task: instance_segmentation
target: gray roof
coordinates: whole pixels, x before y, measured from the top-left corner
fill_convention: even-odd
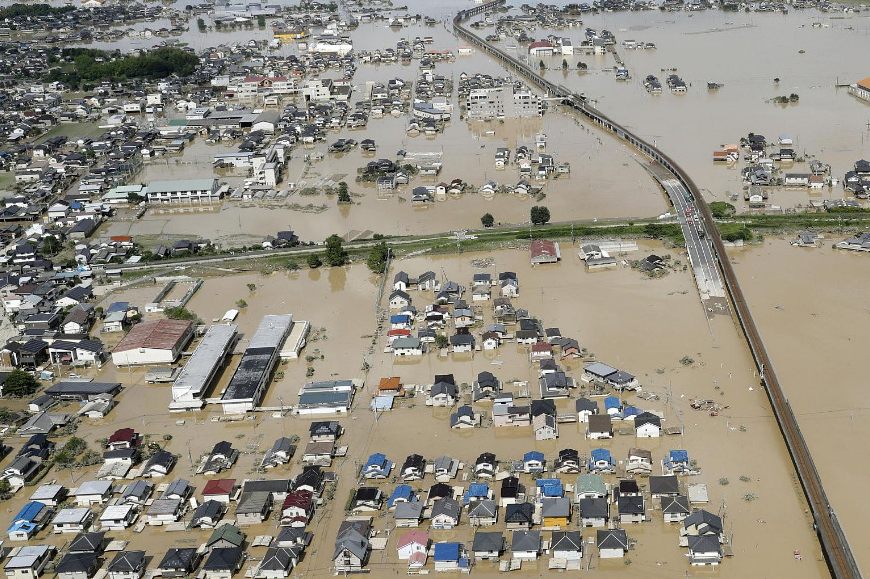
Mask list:
[[[578,531],[553,531],[551,537],[550,545],[551,551],[582,551],[582,534]]]
[[[511,549],[513,551],[539,551],[541,547],[541,538],[539,530],[513,530]]]
[[[609,514],[609,507],[607,499],[599,497],[595,498],[583,498],[578,503],[581,518],[590,518],[594,519],[601,518],[608,518]]]
[[[189,191],[212,190],[215,185],[216,179],[212,178],[205,178],[201,179],[186,179],[158,180],[152,181],[148,184],[147,193],[157,193],[181,191]]]
[[[556,498],[542,498],[542,504],[541,513],[543,517],[568,517],[570,514],[570,499],[562,497],[558,497]]]
[[[496,502],[491,499],[484,499],[476,502],[469,507],[469,516],[477,518],[488,518],[496,516],[498,507]]]
[[[680,496],[665,496],[661,498],[661,508],[664,514],[689,514],[691,510],[688,498],[685,496],[678,495]]]
[[[217,324],[209,328],[198,346],[178,375],[172,386],[173,399],[188,393],[195,397],[199,396],[207,387],[213,375],[214,370],[223,358],[226,349],[236,334],[237,326],[233,324]]]
[[[186,548],[169,548],[158,566],[158,569],[165,570],[192,570],[197,557],[197,549],[192,547]]]
[[[263,512],[267,505],[271,499],[271,493],[267,491],[256,491],[245,493],[241,496],[236,511],[237,514],[254,514]]]
[[[471,550],[474,552],[501,552],[504,548],[504,537],[502,532],[491,532],[477,531],[474,536]]]
[[[446,515],[451,517],[458,521],[460,516],[461,506],[458,501],[448,497],[446,497],[436,501],[432,508],[431,519],[439,515]]]
[[[420,500],[415,502],[401,502],[397,504],[394,513],[395,519],[405,519],[420,520],[424,506],[424,505]]]
[[[204,570],[222,571],[229,570],[234,571],[238,566],[240,561],[244,555],[244,551],[238,547],[221,547],[212,549],[203,567]]]
[[[619,529],[612,529],[610,530],[597,530],[596,542],[599,549],[603,548],[608,549],[619,549],[628,550],[628,538],[625,530]]]
[[[143,568],[145,564],[145,551],[122,551],[117,554],[109,566],[109,572],[137,572]]]
[[[670,475],[666,476],[649,476],[649,489],[651,494],[671,494],[675,495],[679,493],[679,483],[677,477],[674,475]]]

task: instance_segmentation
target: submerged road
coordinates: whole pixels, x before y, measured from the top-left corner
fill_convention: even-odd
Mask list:
[[[525,64],[489,44],[465,27],[463,23],[475,15],[501,7],[506,0],[496,0],[457,13],[453,20],[454,30],[457,35],[497,60],[504,66],[524,76],[534,85],[551,97],[559,97],[563,105],[570,107],[595,124],[644,153],[672,174],[678,185],[672,184],[669,178],[661,181],[678,211],[684,214],[686,208],[692,208],[692,213],[698,216],[699,232],[686,238],[688,251],[696,254],[697,264],[693,261],[693,271],[705,277],[705,286],[713,279],[711,269],[719,273],[733,305],[757,367],[813,517],[815,529],[832,575],[835,579],[859,579],[862,575],[837,517],[827,498],[818,472],[789,402],[783,391],[719,235],[713,217],[696,184],[680,166],[662,151],[629,131],[587,103],[584,98],[559,85],[546,80]],[[710,254],[698,244],[709,247]],[[702,239],[699,231],[705,232]]]

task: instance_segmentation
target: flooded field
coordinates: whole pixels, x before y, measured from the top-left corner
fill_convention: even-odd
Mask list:
[[[542,450],[551,461],[559,449],[573,447],[583,455],[601,445],[622,461],[631,446],[652,450],[654,464],[671,448],[685,448],[703,472],[688,481],[707,483],[710,495],[708,509],[723,516],[734,553],[715,573],[723,577],[757,576],[765,569],[787,570],[789,577],[820,577],[826,572],[790,465],[764,395],[757,387],[750,357],[730,318],[706,319],[689,273],[679,269],[657,280],[625,266],[607,272],[587,273],[576,256],[576,246],[562,245],[563,263],[531,268],[525,249],[397,261],[389,275],[401,269],[414,275],[430,268],[466,286],[477,272],[516,271],[520,282],[520,297],[513,301],[565,335],[574,337],[598,359],[636,373],[645,391],[656,393],[660,400],[645,402],[629,393],[628,402],[664,413],[666,426],[683,425],[684,435],[649,440],[621,435],[610,441],[588,441],[580,424],[562,424],[558,441],[535,442],[529,428],[452,430],[448,426],[449,409],[425,407],[423,395],[404,400],[391,412],[376,416],[367,406],[380,377],[399,376],[404,384],[428,384],[435,373],[454,373],[457,382],[471,383],[479,371],[492,371],[501,381],[528,380],[536,391],[536,370],[530,365],[527,350],[508,343],[496,351],[440,358],[434,352],[417,361],[396,362],[391,354],[381,352],[385,337],[380,334],[370,351],[376,329],[377,279],[363,266],[277,274],[211,276],[187,306],[205,320],[217,318],[243,298],[247,303],[238,320],[243,337],[236,351],[240,351],[263,314],[289,312],[312,323],[314,331],[300,359],[282,364],[263,404],[276,408],[292,405],[311,365],[314,379],[366,378],[349,417],[340,418],[346,432],[339,443],[349,445],[348,456],[332,464],[339,477],[334,499],[321,508],[309,528],[316,537],[299,570],[309,576],[329,576],[333,540],[360,464],[373,452],[381,451],[400,464],[406,455],[416,451],[430,459],[447,453],[470,465],[481,451],[494,451],[503,464],[529,450]],[[298,435],[304,445],[309,420],[266,411],[235,423],[215,422],[216,412],[168,414],[169,386],[144,384],[144,370],[115,369],[111,364],[98,374],[99,379],[124,381],[118,405],[104,421],[87,421],[77,432],[92,444],[120,427],[131,426],[181,457],[171,476],[189,478],[200,492],[207,478],[193,475],[192,465],[219,440],[229,440],[243,455],[227,475],[241,479],[262,476],[254,470],[263,452],[277,436]],[[666,577],[709,574],[689,568],[677,543],[677,528],[662,523],[660,511],[649,509],[650,522],[626,527],[638,546],[627,555],[631,563],[591,561],[596,572],[631,577]],[[137,535],[119,534],[155,555],[170,546],[201,544],[208,532],[175,533],[150,530]],[[396,560],[394,531],[384,552],[374,552],[370,566],[375,574],[403,572],[405,565]],[[115,292],[102,302],[151,300],[157,286]],[[454,538],[469,544],[475,530],[465,521],[454,531],[432,531],[435,541]],[[727,408],[715,418],[688,407],[692,398],[714,399]],[[86,479],[92,471],[52,471],[60,483],[71,485]],[[626,259],[670,252],[662,246],[650,243]],[[271,477],[295,475],[300,469],[297,456],[290,465],[269,472]],[[275,532],[274,520],[245,530],[250,537]],[[213,396],[222,389],[237,361],[235,356],[217,383]],[[581,361],[560,362],[572,376],[579,379]],[[375,518],[381,537],[392,525],[391,516]],[[412,290],[415,305],[422,307],[432,295]],[[557,401],[559,413],[573,411],[573,399]],[[473,573],[494,574],[496,567],[480,564]],[[7,507],[16,510],[28,493],[24,491]],[[423,490],[432,484],[431,477],[413,485]],[[486,322],[492,314],[488,303],[481,307]],[[50,535],[45,541],[60,544],[63,539]],[[671,251],[673,260],[686,260],[680,253]],[[488,414],[488,402],[474,407]],[[391,483],[375,483],[389,493]],[[485,270],[473,266],[488,259]],[[536,569],[547,570],[544,557]]]
[[[870,476],[870,468],[864,461],[854,460],[845,450],[853,441],[863,441],[870,437],[867,415],[865,365],[862,361],[870,334],[865,319],[869,312],[864,302],[867,266],[866,255],[831,249],[830,244],[840,238],[824,240],[822,248],[794,248],[783,239],[770,238],[763,245],[732,251],[732,259],[783,388],[793,407],[821,475],[826,491],[843,526],[859,564],[866,566],[870,561],[870,547],[861,539],[866,533],[870,507],[853,499],[854,489],[850,483]]]
[[[831,164],[833,176],[840,179],[856,160],[870,156],[870,106],[834,84],[851,84],[867,75],[865,58],[870,22],[866,13],[840,15],[809,10],[780,14],[710,11],[667,13],[663,12],[609,13],[583,16],[584,26],[609,30],[616,35],[616,50],[633,77],[627,82],[616,82],[612,69],[617,63],[611,54],[567,57],[573,68],[579,60],[589,65],[588,73],[548,71],[546,76],[587,95],[601,110],[667,152],[685,168],[711,200],[728,200],[729,193],[742,193],[739,168],[712,162],[712,152],[753,132],[765,135],[771,141],[786,133],[793,138],[795,153]],[[811,193],[806,189],[772,191],[769,203],[786,209],[813,199],[843,198],[842,186]],[[666,85],[661,95],[649,95],[643,86],[643,78],[652,73],[664,83],[670,68],[688,84],[686,94],[671,94]],[[557,31],[539,29],[533,34],[540,39],[550,33],[571,38],[576,47],[582,38],[582,28]],[[656,50],[627,50],[620,45],[624,39],[656,43]],[[801,97],[798,104],[778,105],[768,101],[774,97],[793,93]],[[553,69],[561,67],[562,55],[544,59]],[[708,81],[724,84],[720,90],[707,90]],[[807,172],[800,163],[784,171]],[[516,45],[511,38],[502,45]]]

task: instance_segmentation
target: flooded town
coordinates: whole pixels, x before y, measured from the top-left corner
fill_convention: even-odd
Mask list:
[[[134,579],[162,577],[213,579],[450,574],[538,576],[578,573],[607,577],[860,577],[870,558],[866,536],[870,507],[855,499],[854,481],[870,476],[866,462],[844,450],[870,439],[864,423],[865,260],[870,259],[870,6],[855,1],[609,0],[543,3],[470,0],[197,1],[29,0],[0,3],[0,302],[0,509],[7,532],[0,542],[0,565],[11,579]]]

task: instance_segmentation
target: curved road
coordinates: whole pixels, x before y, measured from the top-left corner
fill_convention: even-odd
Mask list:
[[[810,451],[802,434],[789,402],[782,389],[730,262],[710,211],[694,181],[679,165],[659,149],[640,138],[585,102],[584,98],[559,85],[546,80],[525,64],[492,46],[463,26],[464,22],[477,14],[500,7],[506,0],[495,0],[458,13],[453,22],[456,34],[509,68],[524,76],[549,95],[561,98],[564,105],[571,107],[591,121],[632,145],[658,163],[673,175],[673,180],[665,179],[662,183],[676,207],[691,207],[700,220],[699,228],[687,238],[687,249],[691,254],[697,251],[698,260],[705,256],[711,261],[699,263],[702,276],[712,275],[711,266],[720,274],[732,302],[760,375],[813,516],[816,530],[832,576],[838,579],[859,579],[861,573],[838,519],[828,500]],[[705,232],[703,246],[709,247],[710,253],[698,246],[701,231]],[[687,223],[683,209],[681,223]]]

